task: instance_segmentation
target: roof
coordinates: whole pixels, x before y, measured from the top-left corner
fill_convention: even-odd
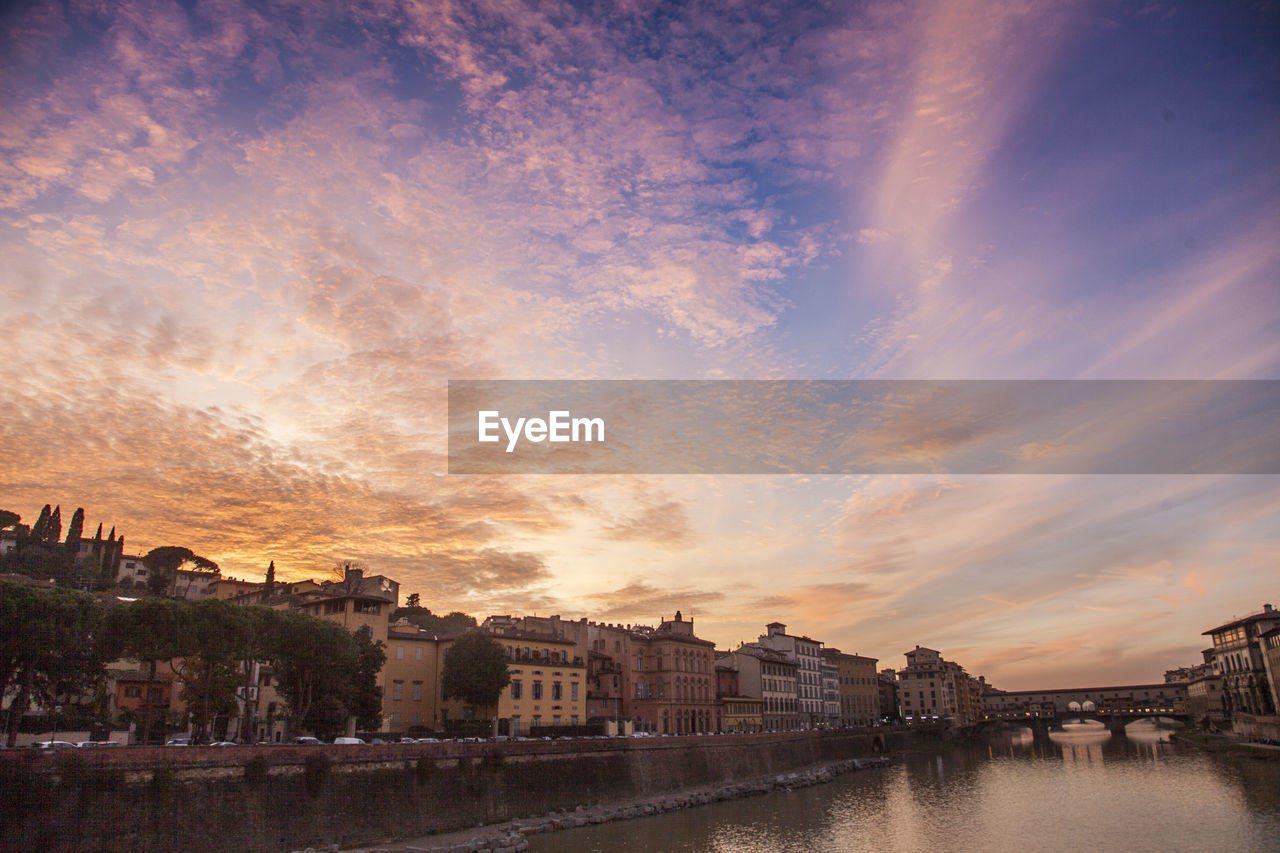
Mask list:
[[[1280,623],[1280,610],[1273,609],[1271,605],[1266,604],[1263,610],[1238,619],[1234,619],[1229,622],[1203,632],[1202,635],[1209,635],[1230,628],[1265,619],[1275,619]]]

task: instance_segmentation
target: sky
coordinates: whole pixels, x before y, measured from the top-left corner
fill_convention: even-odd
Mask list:
[[[132,551],[183,544],[240,578],[324,576],[338,560],[359,560],[438,612],[539,614],[650,626],[679,610],[722,649],[755,639],[769,622],[900,669],[905,650],[928,645],[1005,690],[1161,681],[1165,669],[1199,662],[1206,629],[1280,599],[1280,483],[1270,475],[758,475],[449,475],[446,382],[468,379],[1280,379],[1280,11],[1274,3],[1014,2],[526,2],[518,0],[15,2],[0,10],[0,505],[32,521],[45,503],[85,507],[87,529],[116,526]],[[1117,436],[1141,440],[1141,417],[1111,424]]]

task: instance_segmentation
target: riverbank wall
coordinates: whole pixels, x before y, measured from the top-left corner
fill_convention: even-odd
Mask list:
[[[901,749],[908,735],[894,730],[521,742],[299,747],[290,746],[102,749],[0,752],[0,850],[190,852],[253,851],[275,853],[309,847],[372,845],[396,838],[450,831],[695,787],[727,783]]]

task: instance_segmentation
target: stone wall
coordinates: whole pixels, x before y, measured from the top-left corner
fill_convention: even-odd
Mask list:
[[[328,747],[121,748],[86,750],[0,752],[0,850],[85,851],[285,851],[312,846],[373,844],[396,838],[460,829],[526,816],[783,772],[819,763],[872,755],[885,748],[885,736],[876,732],[821,732],[784,734],[460,744],[429,744]],[[904,735],[892,733],[886,746],[897,749]]]

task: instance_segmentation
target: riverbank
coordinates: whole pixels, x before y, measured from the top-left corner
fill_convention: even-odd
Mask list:
[[[519,853],[528,849],[527,836],[663,814],[715,803],[825,784],[847,773],[883,768],[891,763],[884,757],[867,759],[849,759],[782,774],[772,775],[734,784],[711,786],[672,792],[659,796],[633,799],[590,807],[578,806],[572,810],[554,811],[540,817],[514,820],[466,831],[427,836],[386,845],[358,848],[347,853]]]
[[[1188,730],[1177,732],[1172,736],[1177,743],[1185,744],[1209,751],[1246,755],[1261,760],[1280,761],[1280,746],[1247,741],[1225,734],[1216,734]]]

